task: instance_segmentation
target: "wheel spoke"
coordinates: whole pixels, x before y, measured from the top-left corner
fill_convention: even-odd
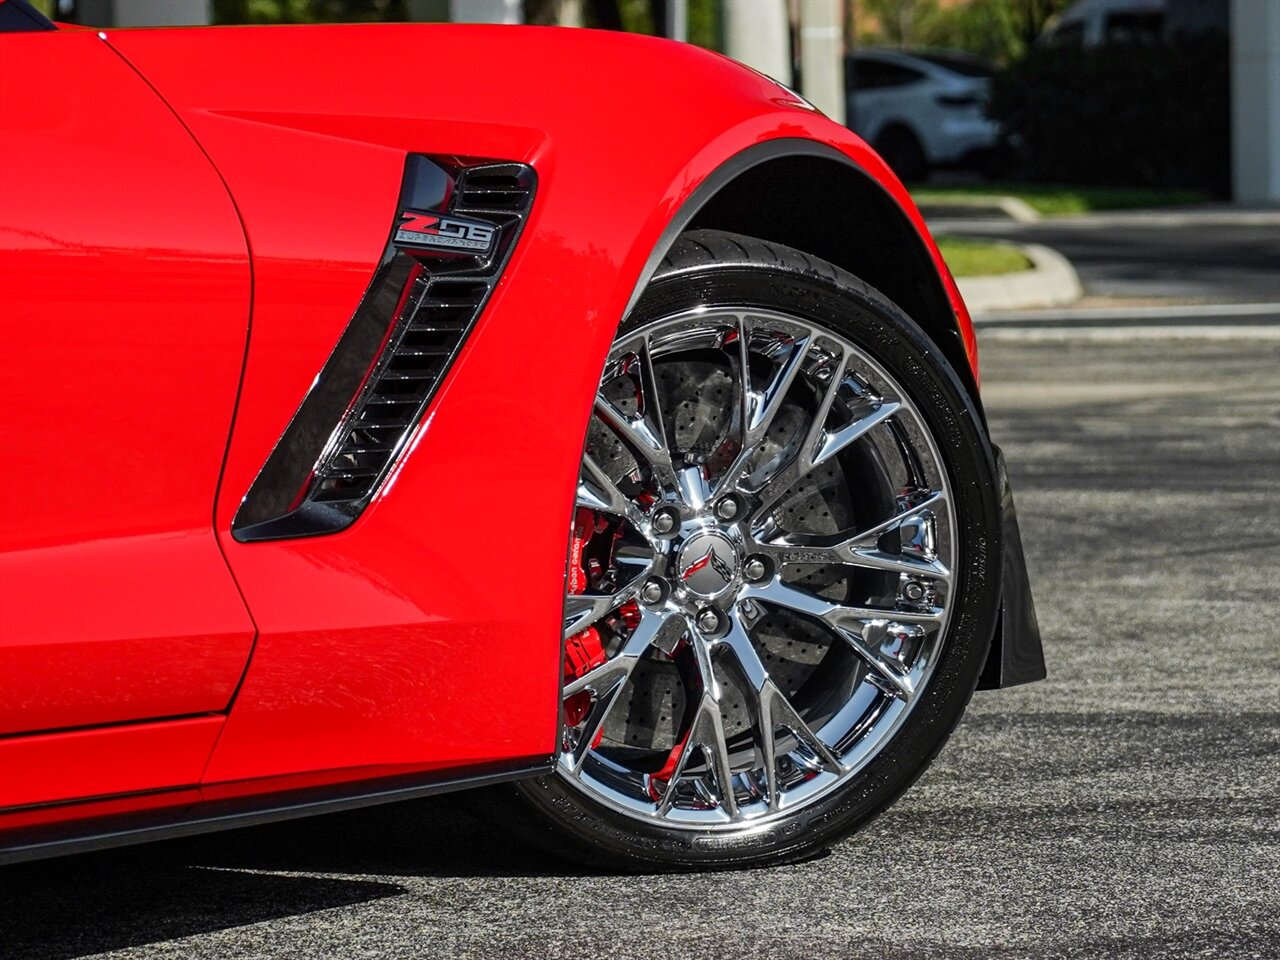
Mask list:
[[[771,556],[779,563],[786,564],[797,563],[851,566],[932,578],[947,582],[951,579],[950,571],[940,560],[906,554],[895,554],[875,549],[851,547],[848,541],[831,542],[831,538],[788,534],[776,537],[768,543],[754,545],[755,552]]]
[[[685,630],[681,617],[666,617],[642,609],[640,621],[617,654],[604,663],[565,684],[562,697],[566,700],[588,690],[592,696],[592,703],[580,727],[578,739],[571,754],[571,769],[576,774],[581,771],[582,765],[606,719],[638,663],[652,645],[660,639],[665,639],[673,629]]]
[[[931,491],[923,500],[901,509],[894,516],[847,541],[851,548],[863,549],[874,547],[885,534],[905,526],[911,521],[925,514],[929,514],[942,508],[947,502],[946,494],[941,491]]]
[[[843,769],[840,761],[829,747],[811,730],[785,695],[772,679],[760,658],[742,618],[735,612],[731,617],[731,627],[721,642],[732,651],[744,678],[755,695],[754,711],[757,730],[757,744],[761,751],[766,782],[768,808],[772,809],[777,806],[780,780],[777,765],[777,747],[776,728],[780,726],[789,730],[818,757],[823,767],[839,772]]]
[[[661,486],[668,489],[674,487],[674,474],[648,341],[645,337],[632,359],[639,385],[638,396],[640,411],[638,416],[632,417],[624,413],[612,402],[598,394],[595,405],[597,414],[631,450],[647,464]]]
[[[775,579],[770,583],[749,589],[742,595],[818,620],[839,636],[880,675],[893,686],[896,694],[908,699],[914,696],[914,690],[899,661],[885,656],[868,638],[870,633],[876,631],[884,632],[893,627],[910,631],[912,627],[931,628],[941,626],[944,611],[935,607],[927,611],[901,611],[843,605],[816,596]]]
[[[624,518],[643,533],[648,529],[645,519],[638,508],[627,498],[593,458],[588,454],[584,454],[577,496],[578,506]]]
[[[748,398],[744,428],[744,448],[754,448],[764,439],[783,404],[802,367],[811,342],[807,336],[793,340],[769,383],[760,393],[750,390],[749,383],[744,383]]]
[[[856,420],[834,431],[825,430],[825,412],[821,421],[815,418],[804,441],[794,455],[771,476],[759,493],[753,516],[753,523],[768,514],[796,485],[816,467],[827,461],[873,429],[899,412],[901,405],[896,401],[882,400]],[[839,388],[837,384],[833,392],[829,392],[830,400],[834,400]],[[828,398],[824,397],[829,413],[830,405]]]
[[[695,750],[701,753],[709,775],[714,779],[716,798],[722,810],[731,817],[737,817],[738,811],[721,710],[721,688],[715,676],[709,648],[702,641],[690,644],[701,681],[702,691],[681,755],[659,805],[659,814],[666,815],[674,802],[676,789]]]
[[[822,598],[780,581],[776,576],[772,582],[756,586],[746,586],[739,596],[744,599],[757,599],[822,621],[833,627],[848,620],[864,620],[887,619],[899,622],[932,626],[941,623],[943,611],[936,608],[925,611],[909,611],[846,605]]]
[[[834,456],[865,435],[873,428],[896,414],[902,408],[898,402],[890,400],[881,400],[868,411],[850,423],[827,434],[820,443],[813,461],[814,466],[819,465]]]
[[[884,639],[890,630],[920,630],[918,626],[896,624],[891,626],[891,622],[884,620],[876,620],[861,625],[861,631],[847,625],[839,631],[844,640],[875,670],[878,677],[889,693],[909,703],[914,699],[916,692],[915,681],[909,669],[895,656],[886,654]],[[869,638],[874,634],[879,634],[879,642]]]
[[[903,554],[893,554],[878,550],[859,548],[847,548],[846,562],[854,566],[918,576],[925,576],[948,582],[951,578],[950,570],[939,560]]]
[[[684,625],[676,617],[667,617],[642,609],[640,621],[618,653],[603,664],[565,684],[563,695],[566,699],[586,689],[598,692],[609,687],[617,677],[627,678],[639,660],[654,642],[668,633],[673,622],[683,631]]]
[[[744,318],[739,318],[738,336],[739,352],[739,397],[741,405],[741,448],[730,466],[722,475],[712,496],[718,496],[734,488],[741,480],[751,459],[775,420],[803,367],[811,342],[808,336],[795,338],[785,347],[786,351],[768,384],[760,391],[754,390],[751,383],[749,350],[751,333]]]
[[[848,354],[842,347],[827,367],[828,373],[826,385],[805,437],[797,453],[795,461],[799,478],[805,475],[815,466],[825,434],[825,424],[844,378],[844,371]]]
[[[935,492],[918,504],[902,510],[893,517],[868,530],[849,536],[844,533],[824,535],[782,534],[754,546],[758,551],[771,556],[780,564],[792,563],[848,565],[916,576],[928,577],[950,583],[951,571],[936,557],[933,511],[946,503],[942,492]],[[880,541],[887,533],[900,532],[900,552],[895,553],[880,549]]]
[[[709,775],[715,781],[715,800],[729,817],[736,817],[738,812],[719,701],[704,694],[699,703],[679,760],[659,804],[659,814],[665,816],[673,807],[677,787],[684,776],[691,757],[696,753],[701,753]]]
[[[598,676],[596,686],[591,687],[592,697],[590,706],[578,732],[578,737],[567,757],[571,771],[576,775],[580,773],[583,765],[608,715],[616,703],[634,665],[634,660],[628,665],[619,665],[609,672]]]
[[[636,598],[641,584],[652,567],[651,562],[633,578],[627,585],[612,594],[566,594],[565,601],[564,636],[568,638],[594,625],[607,615],[616,610],[624,604]]]

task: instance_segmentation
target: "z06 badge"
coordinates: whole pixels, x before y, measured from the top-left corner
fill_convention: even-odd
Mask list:
[[[397,245],[486,255],[492,252],[498,228],[487,223],[429,211],[403,210],[396,228],[393,242]]]

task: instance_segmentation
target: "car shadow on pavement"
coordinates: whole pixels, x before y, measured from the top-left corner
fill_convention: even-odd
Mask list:
[[[494,824],[483,804],[484,791],[467,792],[385,805],[208,836],[172,844],[194,862],[211,867],[343,874],[441,878],[559,876],[584,874],[584,868],[556,858],[515,838],[511,833]]]
[[[465,798],[442,797],[122,849],[0,868],[0,956],[7,960],[62,960],[399,896],[405,892],[394,877],[550,876],[580,874],[584,871],[522,844],[465,811]]]

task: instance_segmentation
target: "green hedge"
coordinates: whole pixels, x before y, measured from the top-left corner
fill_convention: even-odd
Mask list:
[[[1020,175],[1029,179],[1056,183],[1194,188],[1225,196],[1230,192],[1230,119],[1228,50],[1225,36],[1206,34],[1176,38],[1165,44],[1108,45],[1091,49],[1039,48],[995,77],[989,113],[1004,125]]]

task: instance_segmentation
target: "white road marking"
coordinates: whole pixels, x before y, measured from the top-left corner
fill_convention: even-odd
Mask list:
[[[1269,341],[1280,341],[1280,323],[1271,326],[1261,325],[1183,325],[1110,327],[1088,326],[1000,327],[985,326],[978,329],[979,341],[1004,340],[1037,341],[1090,340],[1106,341],[1152,339],[1264,340]]]
[[[1080,308],[988,312],[976,314],[973,319],[976,325],[987,326],[1011,323],[1022,325],[1034,322],[1057,323],[1077,321],[1115,321],[1147,320],[1158,321],[1191,318],[1244,317],[1274,317],[1280,323],[1280,302],[1262,303],[1225,303],[1221,304]]]

